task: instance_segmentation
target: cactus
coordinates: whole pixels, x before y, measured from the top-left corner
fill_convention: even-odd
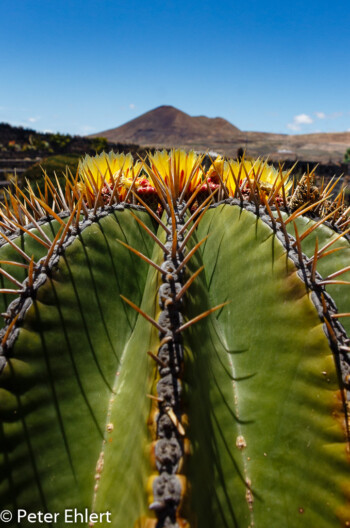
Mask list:
[[[325,528],[350,525],[349,432],[348,409],[350,332],[349,212],[341,195],[331,200],[332,184],[320,190],[315,187],[314,174],[308,174],[293,188],[290,171],[277,170],[262,161],[214,159],[206,171],[202,156],[181,151],[162,151],[136,162],[129,155],[104,154],[81,161],[76,177],[67,173],[65,189],[45,175],[45,189],[36,193],[31,187],[8,195],[1,212],[0,276],[3,317],[0,363],[0,494],[4,510],[57,513],[56,519],[44,518],[43,525],[92,524],[125,528],[184,528],[292,526]],[[14,515],[13,526],[31,526],[29,518]]]

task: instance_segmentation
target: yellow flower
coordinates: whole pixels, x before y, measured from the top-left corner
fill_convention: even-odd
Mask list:
[[[209,169],[207,173],[207,177],[208,181],[212,181],[216,183],[220,183],[220,178],[223,179],[223,176],[225,168],[225,160],[220,156],[218,156],[212,164]]]
[[[279,188],[277,195],[282,195],[282,184],[284,187],[286,196],[292,184],[288,179],[288,171],[279,171],[272,166],[258,159],[254,161],[246,160],[239,161],[233,160],[224,161],[220,156],[212,165],[208,172],[208,179],[219,180],[218,173],[225,184],[231,196],[235,196],[236,182],[240,187],[248,177],[250,182],[256,180],[261,191],[268,195],[274,189]],[[248,184],[245,188],[249,189]]]
[[[148,155],[151,169],[156,176],[160,176],[169,189],[173,189],[174,197],[178,198],[180,194],[185,187],[188,180],[191,180],[188,186],[188,192],[192,192],[195,187],[200,184],[203,179],[203,174],[201,168],[201,163],[203,156],[197,155],[194,151],[186,152],[183,150],[174,149],[169,152],[165,150]]]
[[[102,152],[101,154],[94,157],[86,156],[79,164],[79,172],[83,181],[86,185],[90,192],[94,193],[99,189],[104,178],[105,178],[108,184],[114,184],[118,177],[122,177],[127,178],[131,176],[130,174],[133,166],[133,158],[130,153],[126,155],[124,153],[118,154],[111,151],[109,154]]]

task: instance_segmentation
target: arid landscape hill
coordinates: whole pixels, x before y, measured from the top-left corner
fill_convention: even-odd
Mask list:
[[[238,148],[242,147],[246,150],[248,155],[269,157],[276,160],[293,159],[322,162],[342,162],[346,149],[350,147],[350,132],[309,134],[297,135],[276,134],[260,132],[244,132],[221,117],[212,118],[201,116],[193,117],[171,106],[160,106],[116,128],[94,134],[89,137],[104,137],[109,141],[115,143],[135,143],[141,146],[158,147],[180,147],[202,151],[212,151],[230,156],[235,156]]]
[[[218,136],[221,140],[228,141],[240,134],[240,130],[222,118],[209,118],[204,116],[192,117],[185,113],[171,106],[161,106],[134,119],[119,127],[96,134],[116,142],[135,143],[140,145],[159,146],[185,146],[190,142],[208,144],[215,141]]]

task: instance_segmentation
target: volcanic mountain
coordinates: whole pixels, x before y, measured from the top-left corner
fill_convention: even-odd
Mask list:
[[[240,136],[240,130],[226,120],[220,117],[212,118],[201,116],[193,117],[171,106],[161,106],[134,119],[119,127],[98,133],[93,135],[95,137],[100,136],[104,137],[109,141],[117,143],[134,143],[144,146],[178,146],[189,147],[206,146],[207,149],[214,144],[232,142],[233,138]]]
[[[314,161],[326,163],[330,161],[341,162],[346,149],[350,147],[350,132],[302,134],[298,135],[292,135],[257,132],[246,132],[242,131],[226,120],[220,117],[212,118],[201,116],[193,117],[171,106],[160,106],[116,128],[94,134],[89,137],[105,137],[109,142],[127,144],[133,143],[145,147],[179,147],[203,152],[212,151],[229,156],[236,156],[237,149],[242,147],[250,156],[260,156],[281,161],[285,159]]]

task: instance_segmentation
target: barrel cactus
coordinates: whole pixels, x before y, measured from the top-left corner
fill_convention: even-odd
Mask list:
[[[341,195],[331,199],[334,183],[317,190],[312,172],[293,185],[291,174],[261,161],[215,159],[205,166],[201,155],[176,151],[157,152],[137,161],[126,155],[110,153],[83,159],[76,175],[66,173],[64,186],[45,175],[45,188],[15,189],[2,206],[0,259],[2,316],[0,374],[0,492],[2,509],[12,513],[12,526],[50,525],[97,525],[119,528],[329,527],[350,526],[349,431],[348,411],[350,331],[349,212]]]

